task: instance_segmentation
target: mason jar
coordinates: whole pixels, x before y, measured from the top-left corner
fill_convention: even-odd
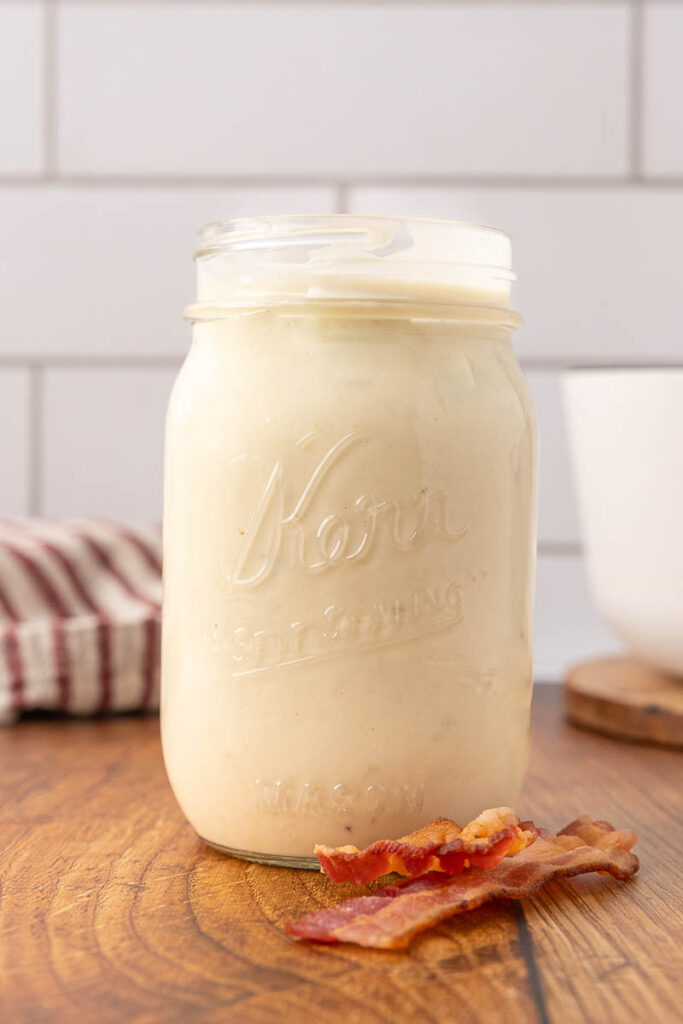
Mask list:
[[[362,847],[379,838],[396,838],[441,815],[465,823],[486,807],[513,804],[527,763],[531,690],[531,626],[535,547],[535,422],[530,396],[512,347],[512,332],[521,321],[509,308],[511,273],[510,238],[496,229],[455,222],[342,215],[241,220],[213,224],[201,230],[197,247],[198,297],[185,313],[194,326],[191,350],[175,384],[168,413],[165,469],[162,736],[167,772],[181,808],[201,839],[232,855],[273,864],[312,866],[315,842]]]

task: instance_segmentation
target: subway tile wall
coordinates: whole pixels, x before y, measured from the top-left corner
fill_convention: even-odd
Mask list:
[[[15,0],[15,2],[0,5],[0,137],[0,174],[38,175],[42,168],[42,114],[44,59],[43,34],[44,11],[39,0]]]
[[[58,36],[59,114],[58,165],[65,173],[188,174],[296,174],[301,172],[348,177],[379,174],[486,173],[505,167],[507,173],[618,174],[627,170],[628,10],[621,4],[574,8],[556,4],[509,7],[500,5],[309,3],[64,4]]]
[[[526,316],[517,344],[539,411],[541,454],[536,662],[538,678],[558,679],[568,661],[617,646],[595,613],[586,584],[561,403],[561,373],[572,365],[683,364],[678,312],[683,222],[683,5],[675,0],[373,0],[256,0],[0,0],[0,515],[107,515],[138,521],[159,519],[164,403],[190,337],[180,312],[193,293],[191,249],[196,226],[210,219],[269,212],[385,212],[473,219],[500,225],[513,233],[518,281],[514,303]]]

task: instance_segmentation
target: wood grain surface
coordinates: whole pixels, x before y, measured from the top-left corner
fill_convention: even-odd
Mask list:
[[[673,677],[644,664],[629,656],[596,659],[575,665],[568,671],[564,687],[566,713],[573,722],[618,737],[679,748],[683,748],[683,679]]]
[[[531,770],[519,804],[520,814],[557,828],[584,810],[638,831],[642,871],[630,884],[595,875],[557,883],[524,904],[497,902],[461,917],[417,939],[408,951],[392,952],[299,944],[282,932],[285,919],[342,900],[353,888],[334,885],[320,875],[241,863],[200,844],[182,817],[169,790],[162,764],[156,718],[111,719],[93,722],[27,721],[0,733],[0,928],[0,1022],[140,1022],[232,1022],[250,1024],[442,1022],[552,1024],[671,1024],[683,1018],[683,899],[681,885],[683,754],[622,743],[573,728],[562,720],[560,687],[537,687]]]

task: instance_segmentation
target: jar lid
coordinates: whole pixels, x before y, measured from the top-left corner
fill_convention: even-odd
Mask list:
[[[513,273],[511,269],[511,237],[505,232],[491,227],[455,221],[416,218],[343,215],[267,217],[214,222],[201,229],[195,251],[198,279],[197,303],[186,310],[189,319],[206,319],[211,309],[290,304],[349,303],[377,303],[461,306],[507,310]]]

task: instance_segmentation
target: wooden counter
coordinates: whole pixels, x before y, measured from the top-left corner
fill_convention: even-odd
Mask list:
[[[525,903],[499,902],[464,915],[415,940],[408,952],[387,952],[342,946],[322,947],[297,943],[283,932],[284,920],[338,901],[352,891],[315,874],[250,865],[222,856],[200,843],[184,820],[168,787],[161,759],[156,718],[124,718],[91,722],[29,721],[0,732],[0,928],[0,1021],[54,1024],[101,1022],[230,1022],[254,1024],[452,1022],[586,1024],[671,1024],[683,1018],[683,905],[681,871],[683,843],[683,754],[622,743],[571,728],[561,720],[560,688],[537,686],[532,764],[519,806],[520,814],[555,829],[584,811],[638,831],[642,871],[630,884],[595,875],[557,883]]]

